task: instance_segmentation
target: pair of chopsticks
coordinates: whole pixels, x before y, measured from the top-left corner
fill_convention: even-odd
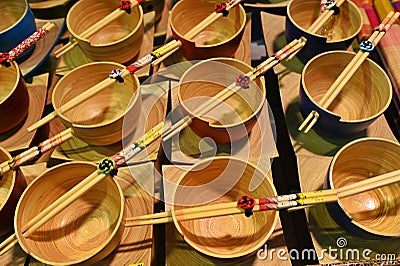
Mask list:
[[[360,50],[349,63],[341,73],[339,76],[332,84],[319,102],[320,106],[325,109],[329,107],[361,65],[366,60],[370,53],[369,51]],[[374,31],[371,35],[367,42],[373,45],[374,48],[390,28],[393,23],[397,20],[400,15],[400,12],[389,12],[389,13],[378,27]],[[315,124],[320,116],[314,109],[307,117],[303,122],[297,130],[301,131],[305,128],[304,133],[308,133]]]
[[[125,78],[139,70],[145,66],[160,60],[164,60],[168,56],[181,47],[182,43],[177,40],[173,40],[140,59],[122,70],[120,70],[120,77]],[[67,102],[58,108],[58,112],[62,113],[71,109],[90,98],[114,83],[116,79],[109,77],[90,88],[83,93]],[[202,27],[195,27],[195,30],[191,30],[187,36],[185,33],[185,38],[191,37],[192,38],[199,34],[202,30],[213,23],[217,19],[223,15],[221,13],[214,11],[211,15],[206,18],[200,23]],[[40,127],[54,119],[59,115],[54,111],[37,122],[26,129],[30,132]],[[242,0],[232,0],[226,4],[226,10],[229,10],[238,5]]]
[[[97,22],[81,33],[80,34],[81,38],[86,39],[87,39],[99,31],[113,21],[119,18],[127,12],[121,8],[117,8],[119,9],[116,9],[105,17],[101,19]],[[78,44],[76,40],[74,40],[69,42],[65,45],[56,51],[54,52],[55,58],[59,58],[66,53],[71,50]],[[137,0],[135,1],[129,1],[131,4],[130,8],[134,8],[140,4],[141,0]]]
[[[309,32],[315,34],[316,34],[321,27],[327,22],[332,15],[334,15],[334,11],[331,7],[330,9],[325,9],[323,13],[316,19],[308,29]],[[344,0],[340,0],[336,2],[335,6],[338,8],[346,1]]]
[[[41,39],[46,36],[47,33],[55,27],[54,23],[47,22],[42,28],[37,30],[23,41],[7,53],[0,53],[0,65],[8,60],[13,60],[16,58],[34,44],[38,42]]]
[[[337,189],[321,190],[309,192],[284,195],[280,196],[255,199],[245,196],[241,198],[238,202],[231,202],[190,208],[175,211],[175,216],[181,221],[186,220],[199,219],[211,217],[237,214],[246,213],[247,210],[254,211],[262,211],[288,209],[288,211],[313,205],[334,202],[338,201],[339,199],[351,196],[391,184],[395,183],[400,181],[400,169],[347,185]],[[161,213],[143,215],[135,217],[127,218],[125,226],[136,226],[168,223],[173,221],[172,212],[163,212]],[[243,206],[243,199],[246,206],[250,201],[248,208]]]

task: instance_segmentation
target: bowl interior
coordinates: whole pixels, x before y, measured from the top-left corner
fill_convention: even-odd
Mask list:
[[[329,42],[336,42],[352,38],[360,31],[362,24],[362,18],[356,6],[349,1],[345,1],[340,7],[340,13],[331,17],[323,26],[315,34],[327,37]],[[320,10],[321,0],[292,0],[288,6],[288,18],[300,28],[309,33],[308,29],[318,17],[320,14]]]
[[[184,109],[199,118],[210,123],[211,125],[216,126],[221,125],[225,127],[243,123],[247,121],[255,115],[262,107],[265,100],[265,87],[262,81],[258,79],[254,82],[251,82],[248,89],[241,89],[209,112],[205,115],[195,110],[208,101],[220,101],[215,99],[216,95],[235,82],[237,75],[246,73],[252,69],[243,63],[236,60],[220,58],[201,62],[188,69],[182,78],[179,85],[178,98]]]
[[[15,180],[15,176],[13,171],[9,171],[6,173],[4,173],[2,178],[0,181],[0,210],[1,210],[9,198],[12,191],[12,187],[14,186]],[[0,147],[0,163],[10,160],[11,158],[10,154],[4,149]]]
[[[248,195],[255,198],[259,198],[277,194],[270,182],[268,182],[264,175],[257,171],[251,166],[242,161],[228,158],[229,159],[215,159],[207,166],[199,171],[189,171],[180,181],[174,197],[174,202],[183,203],[188,206],[178,205],[174,205],[173,209],[175,214],[183,209],[191,208],[191,206],[200,206],[237,201],[242,195]],[[183,221],[179,220],[179,215],[175,215],[175,224],[180,232],[184,235],[184,239],[193,247],[204,254],[220,258],[231,258],[243,256],[252,253],[266,242],[274,227],[277,213],[274,211],[256,212],[249,218],[242,214],[238,214]],[[249,191],[250,182],[254,178],[262,181],[261,185],[252,191]],[[197,204],[199,200],[205,199],[212,195],[220,195],[209,203]],[[234,176],[239,174],[238,182],[231,184]],[[217,180],[218,185],[207,185]],[[205,185],[204,189],[198,187]],[[229,169],[225,174],[224,169]]]
[[[229,11],[229,16],[220,18],[206,28],[192,40],[199,46],[212,46],[224,43],[233,38],[242,30],[246,22],[245,13],[238,6]],[[185,34],[213,12],[215,4],[220,4],[220,1],[216,0],[204,0],[196,1],[195,6],[193,6],[194,2],[190,0],[184,0],[178,2],[172,9],[170,17],[170,23],[173,30],[176,33],[184,39]]]
[[[27,9],[27,4],[25,0],[4,0],[0,1],[0,33],[1,33],[15,24],[22,18],[25,13]]]
[[[334,165],[331,169],[331,184],[334,188],[338,188],[347,185],[375,176],[399,169],[400,169],[400,162],[399,158],[400,150],[400,144],[380,139],[369,139],[360,141],[348,146],[335,157]],[[400,182],[358,194],[353,196],[340,199],[339,203],[348,216],[352,218],[354,223],[368,231],[381,235],[392,236],[400,236],[400,196],[398,192],[400,189]]]
[[[111,63],[100,62],[83,66],[74,70],[61,79],[57,84],[53,93],[53,105],[55,109],[63,118],[76,125],[92,126],[110,123],[122,117],[126,112],[132,97],[138,97],[137,92],[139,85],[137,80],[130,75],[121,83],[115,82],[110,86],[93,96],[79,105],[66,112],[58,112],[58,108],[67,102],[76,97],[95,85],[104,80],[108,76],[110,71],[114,69],[123,69],[122,65]]]
[[[96,166],[91,164],[73,163],[54,168],[46,172],[32,183],[23,194],[18,205],[15,220],[15,226],[21,246],[38,259],[49,264],[74,264],[85,260],[93,256],[107,244],[120,224],[123,213],[123,194],[111,177],[107,177],[101,181],[62,211],[42,226],[28,238],[24,238],[21,233],[21,227],[45,208],[90,174],[96,170]]]
[[[15,62],[11,62],[11,66],[9,67],[0,67],[0,104],[6,100],[12,93],[16,88],[19,80],[20,76],[19,68]]]
[[[132,8],[131,14],[125,14],[113,21],[96,33],[91,36],[87,39],[80,37],[81,33],[83,32],[118,8],[120,0],[109,0],[105,1],[89,0],[82,0],[84,1],[79,1],[69,10],[67,17],[67,22],[68,28],[74,36],[89,41],[91,45],[102,45],[111,44],[126,39],[136,31],[139,27],[142,19],[142,15],[138,6]]]
[[[384,71],[376,64],[368,58],[358,69],[328,109],[330,111],[340,116],[342,121],[347,121],[368,119],[381,114],[387,107],[391,99],[391,83]],[[322,54],[312,59],[305,67],[302,74],[302,85],[306,92],[312,99],[317,104],[329,88],[355,55],[355,53],[334,51]]]

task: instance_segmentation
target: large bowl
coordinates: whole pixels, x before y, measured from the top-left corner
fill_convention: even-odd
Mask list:
[[[8,52],[36,31],[36,25],[35,21],[34,16],[26,0],[2,0],[0,3],[0,52]],[[35,46],[32,46],[18,57],[18,60],[22,60],[32,52]]]
[[[140,5],[133,8],[131,14],[125,14],[112,22],[93,35],[88,38],[84,38],[80,35],[82,33],[97,22],[118,8],[120,0],[108,0],[104,1],[90,0],[79,0],[69,11],[66,19],[66,23],[69,30],[74,39],[77,40],[79,46],[86,55],[91,59],[95,61],[111,61],[121,63],[125,63],[129,62],[137,56],[140,50],[143,40],[144,31],[143,12]]]
[[[181,105],[183,112],[193,117],[191,127],[196,134],[203,138],[208,137],[212,138],[218,143],[229,143],[240,139],[246,136],[250,132],[256,121],[257,117],[265,102],[265,85],[262,78],[250,83],[249,89],[241,89],[226,100],[217,107],[203,116],[195,112],[198,106],[202,104],[210,100],[218,101],[212,97],[236,81],[237,75],[248,72],[253,70],[250,66],[236,59],[224,58],[214,58],[197,63],[189,68],[181,78],[178,89],[178,99]]]
[[[112,177],[107,176],[70,205],[39,228],[28,238],[23,237],[21,231],[23,226],[45,208],[97,169],[96,164],[75,162],[60,165],[48,170],[34,180],[23,193],[18,203],[14,221],[14,228],[19,243],[24,251],[43,263],[50,265],[68,265],[82,263],[89,265],[102,259],[108,255],[117,247],[121,240],[124,228],[124,197],[121,189]]]
[[[76,68],[65,76],[58,82],[53,91],[52,100],[54,108],[60,118],[66,127],[74,127],[75,136],[92,145],[109,145],[121,141],[122,137],[122,127],[125,114],[131,117],[140,117],[141,107],[141,101],[140,84],[136,75],[130,75],[121,83],[116,82],[113,84],[79,105],[66,112],[59,112],[59,107],[105,79],[113,69],[123,69],[124,66],[116,63],[108,62],[95,62]],[[134,130],[139,120],[135,121],[130,121],[130,130]]]
[[[174,38],[182,42],[181,52],[187,60],[206,59],[219,56],[226,57],[233,57],[241,41],[246,21],[246,14],[242,6],[239,5],[230,10],[228,16],[220,18],[209,26],[199,34],[192,39],[186,39],[185,34],[213,12],[215,4],[220,4],[222,1],[214,0],[203,0],[194,2],[190,0],[181,0],[171,10],[169,22]]]
[[[341,51],[333,51],[321,54],[315,57],[307,63],[302,72],[300,88],[300,106],[303,117],[307,117],[309,113],[313,110],[317,111],[320,116],[314,128],[325,135],[343,137],[353,135],[365,129],[383,113],[389,106],[392,96],[392,86],[388,77],[384,70],[371,60],[367,59],[355,73],[329,108],[323,108],[318,103],[328,89],[334,81],[349,63],[355,54],[351,52]]]
[[[327,205],[329,211],[334,220],[351,234],[367,238],[386,237],[400,237],[400,217],[399,213],[400,207],[400,183],[396,183],[348,197],[339,199],[337,203],[331,203]],[[369,137],[355,140],[349,143],[339,150],[332,160],[325,183],[325,187],[334,189],[389,172],[400,169],[400,144],[397,142],[380,138],[373,138]]]
[[[327,24],[315,33],[311,33],[308,29],[318,17],[320,13],[321,0],[291,0],[287,6],[287,12],[285,28],[287,42],[303,37],[307,38],[307,43],[299,52],[297,56],[301,61],[305,63],[313,57],[323,52],[335,50],[346,50],[360,31],[362,26],[362,16],[357,6],[351,1],[346,1],[339,7],[340,13],[331,17]]]
[[[14,60],[10,62],[10,67],[0,66],[0,133],[3,133],[12,129],[18,125],[24,120],[27,115],[29,106],[29,97],[26,85],[23,77],[17,64]]]
[[[243,214],[238,214],[190,220],[180,220],[176,212],[196,206],[202,206],[237,201],[245,195],[255,198],[260,198],[277,195],[274,187],[268,179],[253,165],[242,160],[231,157],[219,157],[212,159],[207,159],[193,166],[180,180],[174,194],[174,203],[172,207],[172,213],[175,226],[186,242],[196,250],[206,255],[219,258],[233,258],[245,256],[253,253],[265,244],[273,231],[277,220],[277,211],[256,212],[248,218]],[[258,188],[252,189],[251,187],[252,182],[260,182]]]

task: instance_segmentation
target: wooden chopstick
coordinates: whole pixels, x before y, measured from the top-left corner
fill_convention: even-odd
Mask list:
[[[334,13],[334,11],[330,9],[329,10],[325,10],[313,23],[308,29],[309,32],[315,34],[317,33],[319,29],[323,26],[323,24],[327,22],[329,19]],[[345,1],[346,0],[340,0],[336,2],[336,7],[340,7]]]

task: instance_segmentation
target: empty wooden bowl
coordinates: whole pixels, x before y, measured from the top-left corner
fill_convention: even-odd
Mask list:
[[[96,164],[75,162],[60,165],[48,170],[34,180],[23,193],[17,207],[14,220],[15,232],[19,243],[24,251],[43,263],[50,265],[68,265],[82,263],[89,265],[102,259],[112,252],[118,245],[121,240],[124,228],[124,197],[121,189],[112,177],[107,176],[70,205],[39,228],[28,238],[23,237],[21,231],[23,226],[45,208],[97,169]]]
[[[169,22],[174,38],[182,42],[181,52],[187,60],[202,59],[206,59],[219,56],[228,57],[232,57],[240,44],[246,22],[246,14],[242,6],[239,5],[230,10],[228,16],[220,18],[209,26],[198,35],[192,39],[185,38],[185,34],[213,12],[215,4],[220,4],[222,1],[214,0],[207,0],[194,2],[190,0],[181,0],[171,10]]]
[[[29,97],[26,85],[24,79],[16,62],[11,61],[9,67],[4,66],[0,66],[0,133],[3,133],[7,131],[12,129],[21,123],[25,118],[27,116],[29,104]]]
[[[20,170],[13,170],[3,173],[0,182],[0,238],[13,230],[13,220],[16,206],[19,199],[23,191],[27,185],[25,180]],[[12,158],[8,151],[0,147],[0,163],[11,160]]]
[[[90,0],[80,0],[69,10],[66,20],[67,26],[73,38],[77,41],[79,46],[86,55],[91,59],[95,61],[111,61],[121,63],[129,62],[137,56],[140,50],[143,40],[144,31],[143,12],[140,5],[133,8],[131,14],[124,14],[119,18],[110,23],[102,29],[88,38],[84,38],[80,35],[82,33],[97,22],[111,13],[119,7],[119,0],[108,0],[104,1]]]
[[[253,253],[266,243],[273,230],[277,220],[277,211],[254,212],[251,217],[246,217],[244,213],[191,220],[181,221],[175,212],[195,206],[202,206],[237,201],[245,195],[255,198],[277,195],[274,187],[268,179],[253,165],[242,160],[231,157],[219,157],[212,159],[207,159],[193,166],[180,180],[173,197],[174,203],[171,209],[175,226],[186,242],[198,251],[209,256],[220,258],[234,258],[243,256]],[[260,184],[256,189],[250,189],[252,181]]]
[[[199,106],[210,100],[218,101],[214,96],[236,81],[236,77],[240,74],[246,73],[252,70],[250,66],[238,60],[229,58],[212,58],[198,63],[189,68],[181,78],[178,89],[178,98],[183,112],[193,117],[191,127],[195,133],[201,137],[209,137],[213,139],[218,143],[229,143],[240,139],[244,137],[250,132],[256,121],[257,117],[265,102],[265,85],[262,78],[250,83],[249,89],[241,89],[207,114],[202,116],[195,112]]]
[[[321,107],[318,103],[331,85],[355,55],[355,53],[344,51],[333,51],[320,54],[307,63],[302,72],[300,88],[300,106],[303,117],[307,117],[312,110],[316,110],[320,116],[313,129],[315,129],[326,135],[343,137],[358,133],[366,128],[388,108],[392,97],[392,87],[389,78],[383,69],[370,59],[365,60],[342,90],[330,107],[326,109]]]
[[[341,199],[337,203],[327,204],[328,209],[335,221],[347,230],[352,234],[368,238],[383,237],[400,237],[400,218],[399,214],[400,206],[400,183],[395,183],[386,186]],[[332,160],[326,180],[325,187],[330,188],[338,188],[379,175],[396,170],[400,169],[400,143],[386,139],[369,137],[355,140],[349,143],[339,150]]]
[[[305,63],[313,57],[320,53],[335,50],[346,50],[350,45],[361,29],[362,25],[362,16],[357,6],[351,1],[345,1],[339,8],[339,14],[332,16],[322,28],[313,33],[308,30],[320,14],[321,0],[291,0],[287,6],[287,13],[285,26],[286,38],[288,43],[295,39],[302,37],[307,38],[307,43],[299,52],[297,56],[301,61]]]
[[[33,14],[26,0],[2,0],[0,3],[0,52],[8,52],[20,43],[29,36],[36,30],[36,26]],[[31,53],[35,47],[32,46],[17,58],[21,60]]]
[[[140,117],[141,109],[141,101],[140,84],[136,75],[129,75],[122,84],[117,81],[89,99],[66,112],[59,112],[59,107],[105,79],[113,69],[123,69],[124,66],[116,63],[106,62],[95,62],[76,68],[61,79],[55,87],[52,96],[52,102],[55,110],[65,126],[74,128],[75,136],[88,143],[94,145],[109,145],[122,140],[122,127],[124,118],[129,112],[130,117]],[[130,121],[132,132],[139,121]]]

